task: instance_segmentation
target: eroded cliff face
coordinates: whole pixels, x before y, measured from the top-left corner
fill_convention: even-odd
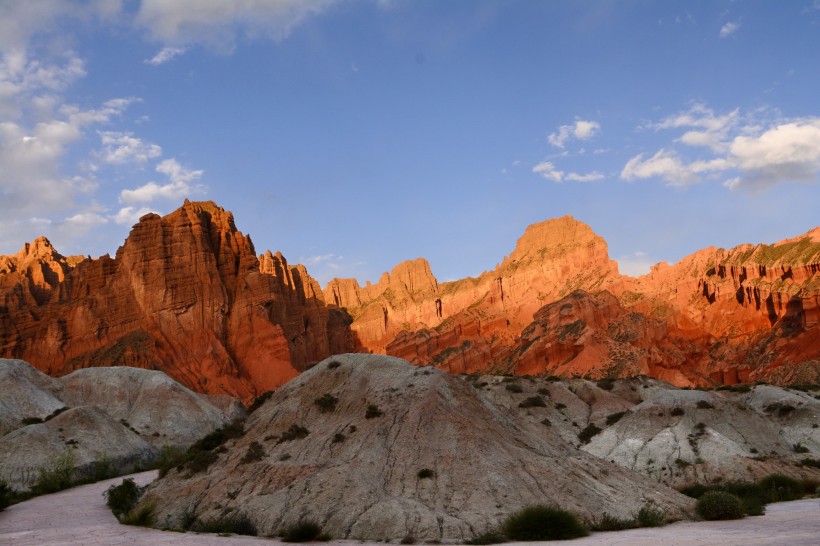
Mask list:
[[[26,359],[55,376],[83,367],[121,364],[161,370],[200,392],[233,394],[246,398],[281,385],[327,355],[348,351],[384,353],[458,373],[484,372],[600,377],[645,374],[682,386],[761,381],[783,384],[820,382],[820,228],[773,245],[743,245],[730,250],[705,248],[671,265],[661,263],[639,279],[621,275],[608,255],[606,242],[586,225],[569,216],[529,226],[502,263],[477,277],[439,284],[423,257],[399,264],[373,284],[360,285],[355,279],[333,279],[323,290],[302,265],[290,266],[284,256],[268,251],[257,257],[250,238],[237,231],[231,214],[212,203],[187,203],[166,217],[143,216],[114,258],[62,257],[43,237],[26,246],[15,256],[0,256],[0,356]]]
[[[302,266],[289,267],[283,256],[266,253],[257,259],[251,239],[237,230],[232,215],[211,202],[186,203],[179,209],[164,217],[152,214],[142,217],[114,258],[107,257],[73,263],[50,250],[27,262],[17,257],[14,272],[3,275],[3,307],[0,322],[0,355],[25,359],[49,374],[61,375],[82,367],[124,365],[160,370],[200,392],[233,394],[243,398],[283,385],[311,363],[345,349],[350,341],[345,320],[337,310],[329,311],[324,304],[321,289]],[[32,255],[31,248],[51,248],[42,238],[23,250]],[[21,263],[34,264],[22,269]]]
[[[326,301],[345,309],[354,317],[352,328],[364,350],[397,356],[418,364],[432,364],[454,373],[493,372],[595,377],[646,374],[681,386],[766,380],[783,384],[820,381],[820,229],[773,245],[744,245],[730,250],[706,248],[671,265],[660,263],[647,275],[636,279],[619,275],[616,264],[608,258],[606,243],[582,222],[566,217],[529,226],[511,254],[496,268],[477,277],[439,285],[423,258],[401,264],[377,283],[361,288],[354,279],[334,279],[325,290]]]

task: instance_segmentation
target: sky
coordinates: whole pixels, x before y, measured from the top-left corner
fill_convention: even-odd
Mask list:
[[[672,263],[704,247],[773,242],[804,233],[820,223],[820,0],[747,1],[325,0],[0,0],[0,254],[16,253],[25,242],[45,234],[62,254],[113,255],[141,214],[173,212],[185,200],[212,200],[234,213],[238,228],[251,236],[258,252],[281,250],[291,264],[303,263],[323,285],[335,276],[374,281],[402,260],[426,257],[440,282],[476,275],[502,261],[529,224],[571,214],[606,239],[622,273],[640,275],[660,260]]]

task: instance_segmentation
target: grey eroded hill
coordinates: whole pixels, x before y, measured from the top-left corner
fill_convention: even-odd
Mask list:
[[[199,438],[228,423],[230,416],[203,397],[189,390],[160,372],[126,367],[83,369],[61,378],[52,378],[38,371],[24,361],[0,359],[0,478],[17,490],[29,489],[36,481],[41,468],[51,466],[69,450],[76,476],[88,477],[95,463],[106,464],[115,472],[123,473],[156,461],[161,446],[187,447]],[[228,401],[221,401],[225,407],[236,411]]]
[[[263,535],[273,535],[281,528],[306,518],[315,520],[334,538],[399,541],[409,536],[419,541],[461,542],[492,529],[512,512],[532,503],[556,503],[592,521],[604,513],[631,518],[647,503],[653,503],[671,517],[686,517],[694,501],[651,479],[578,450],[556,430],[528,418],[517,408],[505,408],[463,379],[432,368],[417,368],[402,360],[379,355],[350,354],[328,358],[277,391],[245,421],[244,433],[216,450],[208,469],[176,468],[150,486],[141,503],[154,506],[158,526],[184,528],[195,519],[205,522],[229,515],[246,515]]]
[[[820,470],[800,463],[806,458],[820,460],[820,405],[817,392],[809,393],[766,385],[759,385],[741,389],[707,391],[680,389],[659,380],[641,377],[601,382],[603,389],[594,382],[581,379],[553,382],[538,378],[485,377],[470,377],[474,385],[500,405],[518,409],[534,421],[546,422],[564,438],[589,453],[649,476],[660,482],[675,486],[724,480],[754,480],[775,472],[801,478],[820,480]],[[540,397],[544,406],[524,402],[533,397]],[[579,439],[586,428],[588,443]]]

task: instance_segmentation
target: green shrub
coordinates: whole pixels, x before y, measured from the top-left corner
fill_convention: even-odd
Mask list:
[[[370,419],[380,417],[384,414],[377,405],[371,404],[367,406],[365,417],[366,419]]]
[[[67,449],[40,468],[38,479],[32,489],[33,492],[38,495],[51,493],[66,489],[73,485],[74,469],[76,462],[76,449],[72,446]]]
[[[609,391],[613,390],[615,383],[615,378],[609,377],[599,379],[596,384],[601,389]]]
[[[297,542],[322,541],[326,541],[331,540],[329,536],[323,533],[321,528],[316,522],[309,520],[302,520],[297,523],[284,528],[278,533],[284,542]]]
[[[722,491],[713,491],[704,494],[697,500],[696,509],[699,515],[707,520],[722,520],[739,519],[743,517],[744,513],[741,501],[736,495]]]
[[[274,393],[274,391],[267,391],[256,397],[248,408],[247,414],[251,414],[264,404]]]
[[[0,511],[11,505],[15,497],[14,492],[7,484],[4,480],[0,480]]]
[[[681,416],[685,414],[685,410],[680,407],[676,407],[671,410],[671,415],[674,416]]]
[[[196,451],[187,461],[184,466],[188,471],[188,476],[205,471],[218,459],[218,455],[212,451]]]
[[[138,501],[142,494],[142,490],[131,477],[123,480],[120,485],[111,485],[105,492],[106,504],[118,519],[124,514],[126,514],[132,510]]]
[[[261,460],[265,456],[265,452],[263,446],[255,441],[249,445],[247,450],[245,454],[241,460],[240,459],[240,464],[245,464],[256,461]]]
[[[810,458],[805,458],[800,461],[802,465],[820,469],[820,460],[818,460]]]
[[[149,527],[153,525],[154,521],[154,515],[155,505],[152,503],[146,503],[133,509],[123,516],[121,517],[120,522],[123,524],[137,526]]]
[[[639,527],[659,527],[665,525],[665,516],[662,510],[653,503],[649,503],[641,508],[638,513],[636,520]]]
[[[591,528],[593,531],[600,532],[617,531],[636,528],[638,524],[636,519],[624,519],[611,516],[607,513],[604,513],[600,520],[594,524]]]
[[[518,404],[520,408],[541,407],[546,407],[546,402],[539,396],[533,396],[527,398]]]
[[[198,532],[221,534],[231,534],[253,536],[257,536],[258,532],[256,527],[245,514],[232,513],[228,515],[224,515],[218,518],[205,522],[198,527]]]
[[[43,419],[38,417],[27,417],[22,419],[22,424],[25,425],[29,425],[43,423]]]
[[[700,409],[713,409],[714,407],[711,403],[705,400],[700,400],[696,403],[696,407]]]
[[[758,483],[765,495],[767,502],[777,502],[795,500],[802,498],[803,494],[803,488],[798,480],[779,474],[772,474],[761,479]]]
[[[810,452],[810,450],[809,449],[798,442],[799,443],[793,444],[793,452],[801,454]]]
[[[471,545],[480,545],[495,544],[502,543],[506,541],[506,537],[502,534],[496,531],[489,531],[466,541],[466,544]]]
[[[505,388],[510,392],[515,393],[521,393],[523,392],[523,388],[519,385],[514,383],[508,383]]]
[[[304,438],[309,434],[309,430],[299,425],[293,424],[278,438],[277,443],[278,444],[288,441],[291,441]]]
[[[608,415],[606,419],[606,426],[610,426],[618,422],[621,418],[625,416],[627,412],[623,411],[624,412],[619,412]]]
[[[554,506],[537,505],[524,508],[508,517],[503,524],[502,529],[505,535],[512,540],[530,541],[571,539],[589,535],[588,531],[574,514]]]
[[[585,444],[589,442],[595,435],[599,434],[602,430],[593,423],[589,423],[582,431],[578,433],[578,437],[581,442]]]
[[[427,468],[422,468],[424,469],[419,470],[416,476],[420,479],[425,479],[432,478],[435,476],[435,472],[431,469]]]
[[[555,405],[555,409],[560,410],[564,409],[567,407],[566,404],[560,403],[556,403]]]
[[[332,442],[334,443],[338,443],[343,442],[346,440],[346,436],[344,434],[340,433],[336,433],[333,437]]]
[[[334,411],[338,402],[338,398],[328,393],[326,393],[314,401],[315,405],[317,405],[322,413],[325,413]]]
[[[161,478],[165,476],[169,470],[180,465],[185,461],[186,453],[182,448],[175,446],[165,445],[160,448],[159,458],[156,463],[156,466],[159,471],[159,477]]]
[[[195,452],[205,450],[213,450],[219,447],[229,440],[235,438],[241,437],[244,433],[244,420],[237,420],[214,431],[196,442],[189,450]]]

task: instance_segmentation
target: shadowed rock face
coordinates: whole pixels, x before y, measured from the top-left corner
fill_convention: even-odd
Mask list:
[[[192,515],[205,522],[231,510],[247,515],[263,534],[273,535],[278,529],[306,517],[316,520],[335,538],[399,541],[409,535],[418,540],[462,541],[486,531],[526,504],[554,502],[587,518],[597,518],[604,512],[630,518],[650,499],[671,515],[683,516],[691,501],[666,487],[576,449],[552,429],[525,417],[518,408],[508,409],[498,405],[466,381],[433,368],[417,368],[402,360],[378,355],[341,355],[324,361],[280,389],[246,420],[244,436],[230,442],[206,472],[189,475],[186,470],[175,470],[151,486],[142,502],[155,503],[158,526],[179,526]],[[293,434],[294,426],[303,427],[301,434]]]
[[[85,477],[91,474],[95,462],[108,464],[112,470],[122,473],[154,461],[164,445],[186,448],[198,439],[229,422],[229,415],[205,399],[159,372],[126,367],[84,369],[60,378],[52,378],[36,370],[24,361],[0,359],[0,477],[16,489],[27,489],[36,482],[41,467],[51,465],[68,450],[72,450],[72,465],[78,477]],[[226,409],[235,410],[224,400]]]
[[[76,263],[59,256],[43,238],[24,248],[19,255],[0,259],[0,355],[25,359],[49,374],[60,375],[85,367],[121,365],[160,370],[199,392],[230,394],[244,398],[282,385],[307,365],[335,352],[343,351],[348,341],[344,317],[337,311],[330,313],[323,303],[320,288],[301,266],[289,267],[282,254],[265,254],[257,259],[251,240],[236,229],[232,215],[210,202],[194,203],[186,201],[183,207],[162,218],[152,213],[141,218],[113,260],[108,256]]]

